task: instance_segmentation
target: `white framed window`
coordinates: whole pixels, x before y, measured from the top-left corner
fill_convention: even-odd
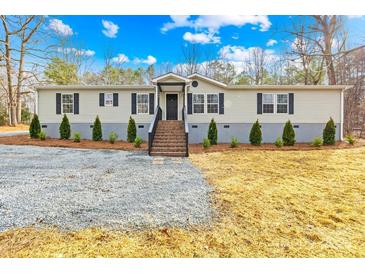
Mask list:
[[[274,101],[275,99],[274,94],[263,94],[262,99],[262,107],[263,113],[274,113],[274,105],[275,105]]]
[[[288,113],[288,94],[277,94],[276,99],[277,97],[276,104],[276,113]]]
[[[193,113],[204,113],[204,107],[205,101],[204,94],[193,94]]]
[[[73,94],[62,94],[62,113],[67,114],[73,113],[74,111],[73,107],[74,105],[74,101]]]
[[[149,95],[147,94],[137,94],[137,114],[148,114],[149,112]]]
[[[207,94],[207,113],[218,113],[219,103],[219,99],[218,94]]]
[[[104,105],[109,107],[112,106],[113,106],[113,93],[105,93],[104,100]]]

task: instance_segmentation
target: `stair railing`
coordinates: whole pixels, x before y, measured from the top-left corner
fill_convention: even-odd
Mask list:
[[[148,133],[148,154],[151,155],[152,146],[154,137],[155,137],[155,133],[157,128],[158,121],[162,119],[162,110],[158,105],[155,109],[153,119],[150,125]]]
[[[189,145],[188,147],[189,141],[188,142],[189,133],[189,129],[187,115],[187,110],[184,105],[182,112],[182,116],[184,123],[185,140],[186,144],[185,143],[186,147],[186,157],[190,156],[189,155]]]

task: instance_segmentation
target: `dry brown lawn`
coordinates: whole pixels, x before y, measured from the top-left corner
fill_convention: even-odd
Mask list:
[[[29,129],[29,125],[21,124],[16,125],[18,126],[0,126],[0,132],[9,132],[24,131],[28,131]]]
[[[193,163],[202,170],[215,189],[212,199],[212,205],[219,214],[211,227],[195,227],[187,230],[174,228],[137,232],[109,231],[93,228],[72,232],[62,232],[56,229],[41,229],[28,228],[11,230],[0,234],[0,257],[189,257],[365,257],[365,147],[351,149],[300,151],[234,151],[190,155]]]

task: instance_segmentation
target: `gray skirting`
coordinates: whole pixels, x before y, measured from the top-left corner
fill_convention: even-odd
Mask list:
[[[232,138],[233,137],[237,137],[240,143],[249,143],[249,136],[252,124],[246,123],[226,123],[224,124],[217,124],[218,134],[218,143],[230,143]],[[297,142],[311,142],[315,136],[322,136],[323,130],[326,124],[324,123],[293,123]],[[282,136],[284,125],[284,123],[268,123],[266,124],[261,124],[263,139],[263,143],[273,143],[277,138]],[[202,143],[203,138],[207,137],[209,123],[189,123],[189,143]],[[336,139],[340,141],[340,124],[336,124]]]
[[[102,126],[103,139],[107,140],[110,132],[115,131],[118,135],[118,139],[123,140],[127,140],[127,131],[128,123],[103,123]],[[84,123],[72,123],[71,126],[71,137],[72,139],[75,132],[81,132],[81,139],[92,139],[92,124]],[[42,123],[42,129],[47,132],[47,136],[54,138],[58,138],[60,137],[59,133],[59,129],[60,123]],[[148,138],[149,123],[137,124],[136,122],[137,131],[137,135],[141,137],[146,142]]]
[[[240,143],[249,143],[249,135],[252,125],[248,123],[217,123],[218,135],[218,143],[230,143],[232,138],[233,137],[237,137]],[[293,123],[297,142],[311,142],[314,137],[321,136],[326,123]],[[277,138],[282,136],[284,125],[284,123],[267,123],[262,125],[263,143],[273,143]],[[189,123],[189,144],[202,143],[203,138],[207,137],[209,123]],[[118,134],[118,139],[125,140],[127,139],[127,123],[102,123],[103,139],[107,140],[110,132],[113,131]],[[92,131],[91,124],[83,123],[75,123],[71,125],[72,137],[74,132],[80,132],[82,139],[92,139]],[[44,123],[42,129],[46,131],[48,137],[59,138],[59,123]],[[144,141],[148,141],[148,131],[150,124],[148,123],[144,123],[140,124],[136,124],[137,128],[137,135],[141,137]],[[336,124],[336,139],[340,141],[340,124]]]

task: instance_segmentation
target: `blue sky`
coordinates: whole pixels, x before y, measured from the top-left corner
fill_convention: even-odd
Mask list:
[[[70,38],[74,43],[74,47],[86,54],[92,55],[96,68],[101,68],[104,62],[105,52],[111,52],[116,63],[121,60],[125,62],[124,66],[138,67],[154,63],[158,65],[165,62],[170,62],[175,64],[183,62],[181,54],[182,48],[190,44],[198,44],[205,52],[209,52],[209,58],[216,58],[224,52],[227,57],[232,59],[242,56],[249,47],[260,47],[266,49],[273,54],[283,51],[287,45],[285,41],[290,38],[284,31],[291,26],[291,20],[296,20],[296,16],[177,16],[173,17],[167,16],[48,16],[47,21],[47,28],[61,36]],[[349,32],[351,43],[357,45],[365,42],[365,17],[345,17],[346,27]],[[203,55],[202,60],[207,57]]]

